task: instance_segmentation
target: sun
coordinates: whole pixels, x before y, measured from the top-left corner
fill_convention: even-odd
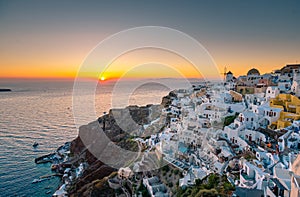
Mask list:
[[[102,81],[106,80],[105,79],[105,77],[103,76],[99,79]]]

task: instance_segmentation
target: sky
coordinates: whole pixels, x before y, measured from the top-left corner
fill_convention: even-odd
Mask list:
[[[187,1],[170,0],[154,1],[65,1],[35,1],[31,0],[25,1],[0,1],[0,78],[71,78],[76,76],[79,68],[91,50],[102,40],[120,31],[141,26],[160,26],[172,28],[186,33],[201,43],[210,54],[221,73],[225,66],[237,76],[246,74],[249,69],[258,68],[262,74],[282,67],[286,64],[300,62],[300,14],[299,9],[300,1],[294,0],[281,1],[277,0],[267,1],[256,0],[250,1],[227,0]],[[169,64],[173,64],[188,77],[198,77],[191,66],[186,66],[190,63],[166,52],[154,52],[150,50],[143,50],[140,52],[125,54],[114,62],[112,67],[104,74],[107,79],[122,76],[130,66],[143,62],[143,57],[153,57],[154,61],[164,59]],[[147,77],[151,76],[162,77],[176,76],[161,66],[153,64],[147,66],[155,69],[149,70],[145,66],[132,72],[128,77]]]

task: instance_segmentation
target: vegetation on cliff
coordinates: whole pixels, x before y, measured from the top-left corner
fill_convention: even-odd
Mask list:
[[[235,189],[228,181],[225,175],[221,176],[216,174],[211,174],[204,180],[203,181],[197,180],[195,186],[191,188],[187,188],[183,189],[179,187],[178,188],[177,192],[177,196],[184,197],[210,197],[225,196],[223,197],[231,196],[232,191],[236,190]]]

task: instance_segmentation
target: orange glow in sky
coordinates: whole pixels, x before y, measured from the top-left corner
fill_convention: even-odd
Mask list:
[[[279,69],[287,64],[300,62],[299,50],[300,51],[299,23],[300,11],[298,13],[299,1],[292,1],[288,3],[281,1],[272,2],[272,7],[268,1],[247,2],[241,1],[228,2],[222,1],[204,4],[199,1],[188,3],[180,1],[171,2],[163,1],[158,4],[151,1],[109,2],[94,1],[87,3],[80,1],[71,2],[65,1],[61,2],[17,1],[2,1],[0,5],[0,78],[73,78],[77,76],[77,71],[91,50],[101,41],[118,32],[135,27],[146,25],[153,25],[172,28],[188,34],[204,46],[210,54],[219,69],[219,73],[223,73],[225,65],[236,76],[245,75],[249,69],[256,68],[262,73],[270,72],[275,69]],[[143,51],[122,56],[112,63],[102,76],[107,80],[120,77],[178,77],[179,73],[185,77],[200,77],[191,64],[171,54],[151,51]],[[100,79],[95,73],[85,73],[84,76]],[[210,68],[203,67],[205,73],[209,75]]]
[[[98,76],[99,79],[104,80],[116,78],[123,76],[130,78],[167,77],[180,77],[178,72],[185,77],[196,78],[201,76],[190,63],[178,56],[167,52],[146,50],[141,50],[121,56],[110,65],[101,76]],[[84,53],[80,52],[78,55],[61,57],[47,57],[46,54],[40,54],[36,56],[30,55],[27,56],[20,54],[19,58],[15,58],[10,56],[4,57],[0,53],[1,58],[0,65],[1,70],[0,74],[0,78],[75,78],[78,70],[84,58]],[[251,68],[257,68],[261,73],[270,72],[273,70],[278,69],[289,63],[295,63],[283,60],[281,61],[260,59],[259,64],[258,61],[253,59],[247,60],[238,57],[239,56],[243,57],[243,54],[237,53],[237,57],[232,59],[223,55],[220,56],[212,54],[219,70],[221,75],[226,65],[228,72],[228,70],[232,71],[235,76],[244,75]],[[95,77],[94,74],[89,73],[86,77]]]
[[[50,49],[43,51],[38,51],[34,48],[22,49],[23,53],[19,51],[14,51],[14,48],[8,47],[4,53],[0,53],[0,78],[72,78],[76,77],[79,68],[89,50],[93,46],[90,42],[90,46],[82,44],[83,47],[79,51],[68,46],[66,52],[61,51],[63,50],[54,51]],[[117,78],[122,76],[130,78],[179,77],[179,73],[185,77],[196,78],[201,77],[201,73],[197,72],[191,63],[180,57],[169,52],[159,50],[143,49],[123,55],[116,59],[105,71],[101,76],[106,80]],[[283,58],[277,54],[273,59],[271,55],[263,54],[253,52],[248,55],[254,58],[244,59],[248,54],[244,51],[240,51],[235,53],[228,51],[222,51],[221,48],[211,52],[212,57],[217,65],[220,75],[223,71],[226,65],[228,71],[232,71],[235,76],[245,75],[249,69],[256,68],[262,73],[271,72],[272,70],[279,69],[286,64],[296,62],[289,62],[287,58]],[[85,77],[101,78],[93,73],[89,73]],[[202,68],[207,71],[210,68]]]

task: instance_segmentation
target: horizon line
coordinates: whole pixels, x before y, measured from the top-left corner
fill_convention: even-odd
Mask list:
[[[73,80],[77,79],[90,80],[96,80],[104,82],[102,80],[98,78],[88,77],[0,77],[0,80],[54,80],[52,81],[59,80]],[[211,80],[219,79],[221,78],[217,76],[215,77],[211,77],[207,78],[201,77],[202,78],[196,77],[135,77],[117,78],[119,77],[105,79],[104,81],[115,81],[120,79],[131,80],[150,79],[188,79]]]

